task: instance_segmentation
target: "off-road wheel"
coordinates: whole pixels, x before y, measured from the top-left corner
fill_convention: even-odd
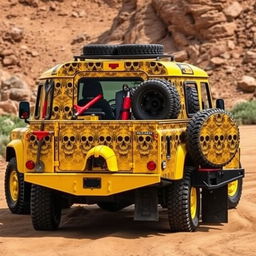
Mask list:
[[[198,92],[197,92],[196,88],[191,87],[187,87],[185,88],[186,92],[186,96],[187,104],[188,113],[191,114],[198,112],[200,109],[198,96]]]
[[[180,110],[180,100],[179,95],[176,88],[170,84],[167,80],[164,81],[160,79],[153,79],[142,82],[133,92],[132,95],[132,108],[133,114],[135,118],[140,120],[169,119],[174,119],[178,117]]]
[[[168,187],[167,200],[168,216],[170,228],[171,232],[194,232],[199,225],[200,209],[200,192],[199,188],[193,187],[191,185],[191,175],[194,170],[192,167],[186,167],[184,177],[183,179],[175,182]]]
[[[157,44],[126,44],[122,45],[119,45],[117,49],[118,55],[154,55],[152,56],[159,55],[163,55],[164,51],[164,49],[163,45]]]
[[[61,207],[62,209],[61,201],[61,197],[59,196],[57,192],[51,189],[33,184],[31,190],[31,209],[32,223],[35,230],[56,230],[59,226],[61,218]]]
[[[113,45],[95,44],[90,44],[83,47],[83,55],[87,56],[92,55],[116,55],[117,51],[117,45]]]
[[[242,179],[238,179],[238,180],[232,182],[228,184],[228,208],[231,209],[236,208],[239,203],[242,193],[242,187],[243,183]]]
[[[112,212],[116,212],[123,209],[124,208],[128,206],[128,204],[121,203],[115,202],[100,202],[96,204],[102,209],[106,211]]]
[[[11,158],[7,166],[5,174],[5,195],[7,204],[11,212],[15,214],[29,214],[30,212],[30,195],[31,185],[28,183],[24,182],[24,176],[23,174],[18,172],[17,167],[16,158]]]

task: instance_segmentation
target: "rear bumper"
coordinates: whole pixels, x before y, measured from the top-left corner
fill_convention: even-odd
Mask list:
[[[155,184],[160,183],[161,179],[158,174],[119,174],[115,173],[109,174],[104,174],[72,173],[25,173],[24,175],[25,181],[31,183],[54,189],[60,191],[74,195],[79,196],[107,196],[127,191],[146,186]]]
[[[233,181],[244,177],[244,169],[224,169],[226,170],[221,170],[207,171],[207,170],[195,172],[192,179],[192,185],[196,187],[198,187],[210,189],[217,189],[224,186],[229,183]]]

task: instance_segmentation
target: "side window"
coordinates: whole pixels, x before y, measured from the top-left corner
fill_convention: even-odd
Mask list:
[[[44,104],[45,104],[44,108],[46,108],[44,115],[45,119],[50,119],[52,111],[53,98],[54,88],[54,83],[51,79],[50,81],[46,81],[45,86],[45,95]]]
[[[212,108],[212,105],[210,96],[208,83],[201,83],[201,87],[202,103],[202,108],[205,109]]]
[[[35,107],[35,111],[34,115],[35,119],[39,119],[40,115],[40,104],[42,93],[43,84],[39,84],[37,92],[37,95]]]
[[[54,88],[54,84],[52,80],[47,80],[44,84],[40,84],[38,88],[38,92],[36,101],[35,112],[35,119],[39,119],[40,118],[45,119],[49,119],[51,115],[52,108],[53,94]]]
[[[186,105],[186,109],[188,116],[190,116],[199,111],[200,109],[198,93],[198,88],[196,82],[185,82],[184,84],[184,88]]]

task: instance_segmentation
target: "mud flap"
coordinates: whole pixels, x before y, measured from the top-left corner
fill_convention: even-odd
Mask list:
[[[228,221],[228,190],[227,185],[226,185],[222,187],[214,190],[202,189],[202,222],[207,223],[227,223]]]
[[[140,189],[136,190],[135,199],[135,211],[134,220],[139,221],[158,221],[159,219],[158,206],[158,192],[157,188],[143,188],[145,189]]]

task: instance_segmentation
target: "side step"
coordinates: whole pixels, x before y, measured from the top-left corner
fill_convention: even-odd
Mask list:
[[[156,188],[142,188],[144,189],[140,189],[136,190],[135,197],[135,209],[134,220],[139,221],[158,221],[159,219],[158,204],[158,189]]]

